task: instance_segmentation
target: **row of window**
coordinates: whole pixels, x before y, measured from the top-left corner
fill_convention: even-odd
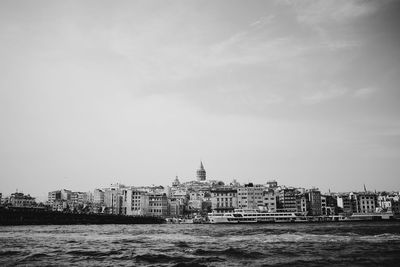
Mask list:
[[[373,200],[375,198],[372,196],[361,196],[361,199],[369,199]]]
[[[232,202],[232,199],[228,199],[227,197],[226,199],[220,198],[222,199],[217,198],[217,202],[224,202],[222,201],[229,202],[227,201]]]
[[[248,192],[244,193],[238,193],[238,195],[250,195],[248,194],[253,195],[265,195],[261,192],[262,193],[252,192]]]
[[[224,203],[221,203],[221,206],[220,203],[217,203],[217,208],[222,207],[229,207],[232,208],[233,206],[231,202],[228,206],[227,202],[225,206],[224,205]]]
[[[150,212],[155,213],[162,213],[162,209],[150,209]]]
[[[149,206],[166,206],[161,204],[163,203],[150,203]]]
[[[236,194],[234,193],[213,193],[214,198],[215,197],[222,196],[227,196],[231,197],[232,196],[236,196]]]

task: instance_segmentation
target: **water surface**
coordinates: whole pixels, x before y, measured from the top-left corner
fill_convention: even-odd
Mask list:
[[[0,266],[241,266],[245,265],[258,266],[290,265],[295,266],[319,266],[323,265],[342,266],[394,266],[400,263],[400,222],[348,222],[342,223],[291,224],[216,225],[192,225],[188,224],[174,225],[170,224],[158,225],[75,225],[53,226],[0,226]]]

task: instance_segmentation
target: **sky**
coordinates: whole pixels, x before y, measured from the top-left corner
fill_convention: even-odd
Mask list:
[[[28,1],[2,0],[0,6],[0,190],[4,195],[17,191],[45,197],[47,192],[64,188],[76,191],[86,191],[104,187],[117,182],[130,186],[152,185],[170,185],[177,175],[182,182],[195,179],[196,170],[203,160],[208,179],[260,183],[275,179],[279,184],[306,188],[317,187],[324,191],[362,191],[364,183],[369,190],[400,190],[400,1],[327,0],[323,1],[238,1],[232,0],[200,1]]]

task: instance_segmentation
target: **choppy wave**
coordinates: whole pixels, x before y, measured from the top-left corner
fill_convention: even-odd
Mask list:
[[[0,266],[42,266],[46,265],[65,266],[233,266],[249,265],[254,266],[319,266],[323,265],[344,266],[358,266],[395,265],[400,261],[400,222],[378,222],[362,223],[350,222],[352,223],[294,224],[241,225],[103,225],[59,226],[22,226],[0,227]]]

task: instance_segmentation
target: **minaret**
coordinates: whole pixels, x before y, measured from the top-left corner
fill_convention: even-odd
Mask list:
[[[173,183],[172,184],[173,187],[176,187],[180,185],[180,182],[177,175]]]
[[[201,161],[200,167],[197,171],[196,173],[197,175],[197,180],[200,181],[205,181],[206,179],[206,172],[204,168],[203,164]]]

